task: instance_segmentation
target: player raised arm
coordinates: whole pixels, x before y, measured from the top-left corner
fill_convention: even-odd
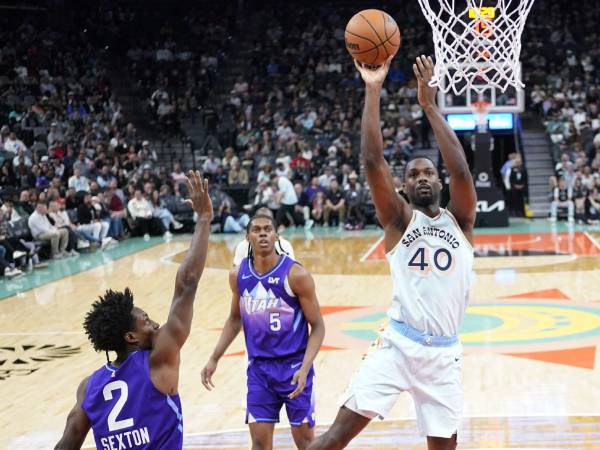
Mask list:
[[[63,436],[55,447],[55,450],[79,450],[83,444],[91,425],[87,416],[83,410],[82,406],[85,396],[87,384],[89,377],[86,377],[80,384],[77,390],[76,403],[68,415],[66,424]]]
[[[242,321],[239,303],[239,298],[237,284],[237,280],[239,267],[235,267],[230,270],[229,279],[230,286],[232,293],[232,299],[230,313],[226,321],[222,332],[213,352],[201,373],[202,382],[206,389],[211,390],[215,387],[212,381],[212,376],[216,370],[218,362],[224,353],[242,329]]]
[[[314,280],[308,271],[300,265],[295,264],[290,271],[289,276],[290,288],[298,298],[303,313],[310,326],[310,333],[303,361],[298,371],[295,372],[292,379],[292,383],[296,384],[296,388],[289,396],[289,398],[294,398],[301,394],[305,387],[307,379],[308,373],[324,339],[325,331],[324,322],[320,311],[319,304],[317,299]]]
[[[166,324],[158,332],[150,358],[151,368],[163,365],[169,366],[178,365],[179,359],[179,351],[185,342],[190,332],[193,313],[193,306],[197,288],[206,260],[211,223],[213,215],[213,208],[208,189],[208,180],[202,180],[199,172],[190,171],[186,180],[188,186],[190,198],[186,201],[199,216],[189,249],[177,272],[174,295]]]
[[[431,57],[419,56],[412,67],[418,82],[418,100],[430,123],[441,152],[444,163],[448,170],[450,177],[450,202],[447,208],[457,220],[466,237],[472,242],[472,235],[476,212],[476,193],[473,181],[464,152],[463,148],[456,135],[447,123],[436,105],[436,98],[437,88],[428,85],[433,75],[434,65]]]
[[[388,72],[393,55],[384,64],[373,70],[365,67],[355,60],[355,65],[365,83],[365,103],[362,116],[361,129],[361,152],[367,177],[376,210],[377,216],[385,232],[386,250],[391,250],[401,237],[412,216],[412,211],[406,202],[395,190],[389,166],[384,157],[383,148],[383,140],[380,121],[380,98],[382,86]]]

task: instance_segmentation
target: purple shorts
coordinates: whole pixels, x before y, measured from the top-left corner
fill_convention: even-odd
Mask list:
[[[314,397],[313,384],[314,371],[312,367],[309,372],[304,390],[300,395],[293,399],[287,397],[297,386],[291,384],[293,375],[300,367],[303,360],[303,355],[297,355],[286,358],[274,359],[254,359],[249,361],[247,372],[247,402],[246,423],[262,422],[273,423],[278,423],[280,409],[285,403],[288,419],[291,425],[296,427],[307,422],[311,428],[315,425],[314,414],[315,401]]]

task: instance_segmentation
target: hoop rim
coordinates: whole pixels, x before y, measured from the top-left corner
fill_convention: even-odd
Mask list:
[[[471,102],[470,106],[472,110],[476,113],[489,111],[493,105],[492,103],[484,100],[479,100],[475,102]]]

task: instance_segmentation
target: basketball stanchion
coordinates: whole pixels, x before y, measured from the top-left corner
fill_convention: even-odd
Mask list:
[[[487,120],[489,111],[490,111],[492,104],[489,102],[479,99],[479,100],[470,104],[472,110],[476,120],[477,129],[478,133],[483,133],[487,132],[488,124]]]

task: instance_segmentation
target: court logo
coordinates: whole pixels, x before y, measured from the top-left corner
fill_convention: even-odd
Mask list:
[[[477,303],[469,306],[459,331],[461,341],[467,353],[494,353],[592,370],[595,366],[596,356],[596,349],[600,343],[600,306],[576,303],[558,290],[545,290],[519,294],[513,297],[493,299],[490,303]],[[371,349],[377,348],[382,324],[386,324],[388,320],[384,306],[377,307],[356,307],[327,316],[326,326],[328,330],[325,345],[338,348],[362,350],[368,341],[372,342]],[[462,354],[455,354],[457,364],[462,358]]]
[[[81,347],[73,347],[68,345],[58,346],[50,344],[44,345],[30,345],[8,346],[0,347],[0,381],[5,380],[12,376],[25,376],[35,372],[43,367],[43,363],[72,356],[81,352]]]

